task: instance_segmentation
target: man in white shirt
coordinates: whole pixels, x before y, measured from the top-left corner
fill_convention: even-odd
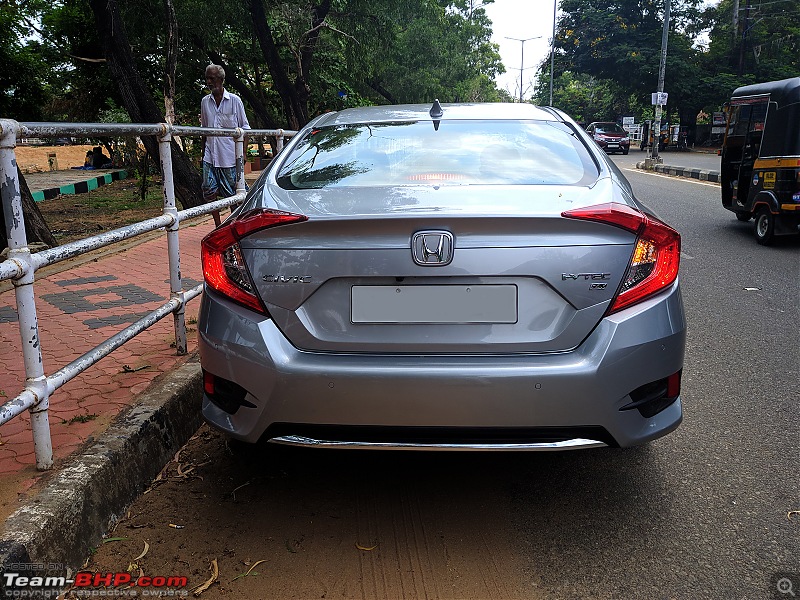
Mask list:
[[[204,136],[203,167],[203,193],[206,203],[217,198],[225,198],[235,194],[237,175],[243,167],[243,163],[237,166],[235,152],[235,141],[230,137]],[[211,64],[206,67],[205,74],[206,84],[211,93],[205,96],[201,102],[201,126],[206,127],[250,129],[242,101],[237,95],[224,89],[225,71],[220,65]],[[217,213],[214,220],[218,219]]]

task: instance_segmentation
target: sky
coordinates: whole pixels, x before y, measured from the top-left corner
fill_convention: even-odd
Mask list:
[[[549,60],[550,52],[550,41],[552,37],[554,0],[497,0],[483,6],[488,16],[492,21],[493,32],[492,41],[500,46],[501,59],[507,71],[496,79],[499,88],[505,89],[514,97],[519,98],[520,80],[520,66],[525,67],[522,73],[523,89],[523,99],[529,99],[532,95],[536,72],[539,65],[543,60]],[[506,38],[536,38],[523,43]],[[524,47],[524,57],[520,56]]]

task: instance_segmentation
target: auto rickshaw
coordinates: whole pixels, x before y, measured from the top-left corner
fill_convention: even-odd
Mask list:
[[[757,242],[763,245],[770,245],[776,236],[797,234],[800,226],[800,77],[736,88],[725,108],[727,114],[725,134],[721,151],[721,190],[723,207],[734,212],[740,221],[748,221],[755,216],[754,232]]]
[[[654,124],[652,120],[646,120],[643,124],[642,138],[640,144],[640,150],[643,151],[653,146],[653,136]],[[665,150],[669,143],[670,136],[669,133],[669,123],[663,120],[660,127],[661,130],[659,138],[659,151]]]

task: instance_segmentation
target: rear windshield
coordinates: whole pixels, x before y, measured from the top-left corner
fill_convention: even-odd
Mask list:
[[[542,121],[449,121],[435,122],[428,121],[343,125],[309,130],[286,158],[277,174],[277,182],[283,189],[314,189],[333,186],[466,185],[508,184],[513,185],[589,185],[597,179],[598,171],[589,152],[569,127],[563,123]]]

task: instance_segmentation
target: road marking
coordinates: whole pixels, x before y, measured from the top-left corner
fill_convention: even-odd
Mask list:
[[[652,176],[671,179],[672,180],[679,180],[700,185],[712,187],[719,187],[719,184],[711,182],[707,182],[690,178],[683,177],[650,172],[639,169],[624,168],[623,170],[642,174]]]

